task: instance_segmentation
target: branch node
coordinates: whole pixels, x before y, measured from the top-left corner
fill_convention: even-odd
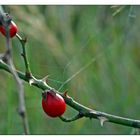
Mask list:
[[[23,111],[19,110],[18,112],[21,117],[24,118],[25,116],[25,111],[21,110]]]
[[[2,57],[2,60],[7,64],[9,59],[11,56],[11,51],[12,50],[8,49],[7,50]]]
[[[26,78],[31,79],[32,79],[32,73],[28,71],[26,71],[25,74]]]
[[[23,37],[25,38],[22,38],[23,43],[25,44],[27,41],[27,37]]]

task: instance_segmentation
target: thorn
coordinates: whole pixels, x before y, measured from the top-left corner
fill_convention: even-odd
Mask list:
[[[103,127],[105,122],[107,122],[109,120],[105,117],[99,116],[101,117],[98,117],[100,121],[101,126]]]
[[[46,76],[41,80],[46,83],[48,82],[48,79],[49,75]]]
[[[30,79],[29,82],[30,87],[34,82],[34,79]]]
[[[68,90],[65,90],[63,94],[64,96],[68,97]]]

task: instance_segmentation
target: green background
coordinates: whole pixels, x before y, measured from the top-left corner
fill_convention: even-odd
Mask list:
[[[8,5],[4,7],[6,11],[10,13],[14,21],[18,25],[19,34],[27,37],[28,41],[27,46],[27,51],[32,72],[37,78],[42,78],[49,74],[48,84],[57,89],[68,79],[82,69],[84,69],[61,88],[60,91],[64,91],[68,88],[68,94],[80,103],[88,107],[101,111],[116,115],[135,119],[139,119],[140,110],[139,112],[140,76],[140,35],[139,31],[140,27],[140,6],[116,6],[118,7],[105,6],[30,6]],[[131,134],[133,128],[110,123],[106,123],[102,128],[98,120],[85,118],[69,123],[62,122],[59,118],[49,118],[43,111],[41,105],[41,90],[35,87],[29,86],[29,83],[24,83],[25,87],[25,98],[29,125],[31,134],[71,134]],[[12,76],[1,69],[0,74],[0,134],[23,134],[23,128],[20,117],[17,112],[18,102],[16,86]],[[13,38],[11,41],[13,52],[13,58],[16,68],[24,72],[25,69],[23,60],[20,55],[21,51],[21,47],[17,38]],[[0,53],[4,52],[5,38],[0,33]],[[71,117],[78,113],[68,106],[65,116]]]

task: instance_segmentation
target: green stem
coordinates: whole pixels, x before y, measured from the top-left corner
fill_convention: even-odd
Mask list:
[[[66,122],[71,122],[79,119],[83,117],[83,115],[79,113],[77,115],[71,118],[67,118],[63,116],[58,117],[63,121]]]
[[[21,54],[24,60],[26,71],[27,72],[25,72],[27,77],[31,77],[31,72],[28,59],[26,51],[26,46],[25,46],[27,41],[26,37],[25,39],[21,38],[22,37],[18,34],[16,34],[16,36],[20,42],[22,47],[22,53]]]
[[[99,121],[101,117],[107,118],[106,119],[106,121],[114,123],[123,125],[136,128],[140,128],[140,121],[138,120],[131,119],[117,116],[109,114],[102,112],[98,112],[100,111],[93,110],[87,107],[82,105],[83,104],[80,104],[71,98],[71,97],[63,95],[63,94],[57,91],[51,87],[49,86],[41,80],[39,80],[35,78],[32,75],[32,77],[34,81],[32,85],[33,85],[43,90],[50,89],[48,90],[53,90],[62,96],[67,104],[76,110],[80,113],[85,117],[99,119]],[[10,73],[11,73],[9,68],[7,64],[5,64],[1,59],[0,62],[0,69],[2,69]],[[18,71],[17,72],[18,76],[25,81],[28,82],[29,80],[22,72]]]

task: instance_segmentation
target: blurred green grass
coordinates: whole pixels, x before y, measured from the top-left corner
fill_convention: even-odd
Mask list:
[[[61,91],[68,89],[69,95],[82,104],[89,107],[112,114],[135,119],[139,119],[139,112],[140,74],[140,63],[139,58],[140,54],[140,50],[139,46],[140,42],[139,37],[140,16],[139,11],[140,6],[133,6],[133,11],[135,12],[136,18],[132,18],[129,16],[131,6],[127,6],[119,13],[115,16],[113,16],[114,10],[109,7],[111,6],[21,6],[7,5],[5,7],[10,13],[18,26],[20,34],[28,38],[27,50],[31,69],[33,73],[37,78],[41,78],[47,75],[50,75],[48,82],[50,85],[57,89],[69,78],[78,71],[92,61],[92,63],[76,76],[67,83],[64,86]],[[103,127],[101,127],[99,121],[93,119],[91,120],[84,118],[75,122],[67,123],[62,122],[58,118],[54,119],[50,118],[43,113],[41,106],[41,90],[30,86],[25,82],[25,95],[28,118],[31,134],[112,134],[130,134],[132,129],[128,127],[115,124],[108,123]],[[0,134],[23,134],[21,120],[17,113],[18,100],[16,94],[15,84],[12,76],[0,70],[0,122]],[[15,37],[12,42],[14,61],[17,69],[24,71],[24,64],[20,54],[21,49],[18,41]],[[4,52],[4,37],[0,34],[0,51]],[[76,112],[67,106],[66,116],[73,116]]]

